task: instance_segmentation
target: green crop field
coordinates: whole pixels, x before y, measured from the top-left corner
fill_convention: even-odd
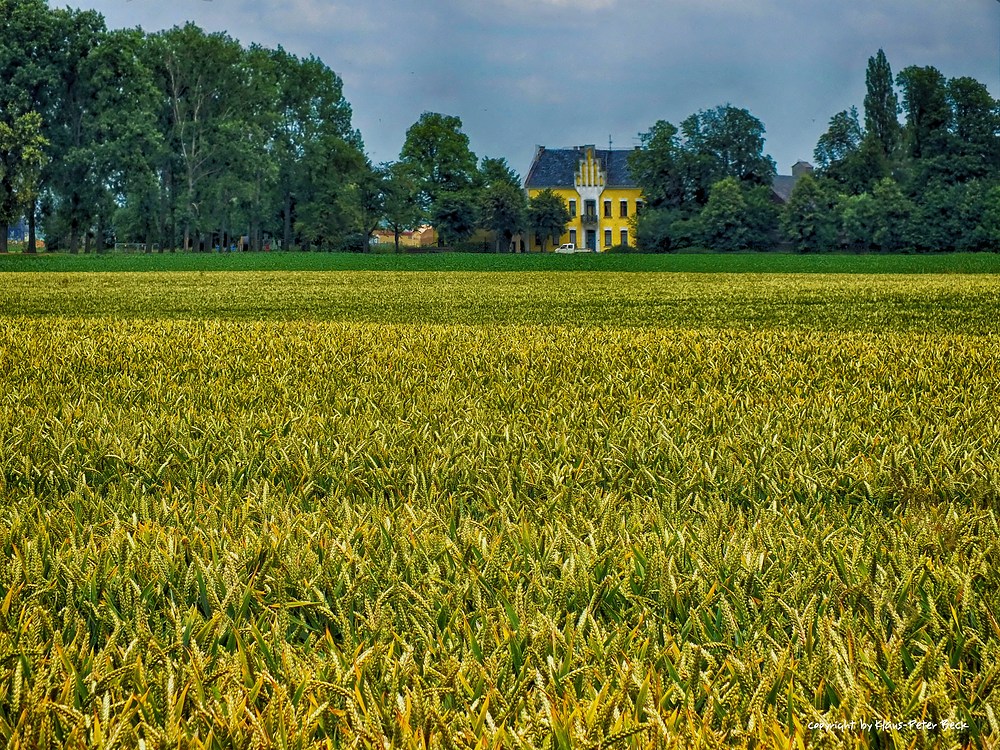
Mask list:
[[[1000,253],[950,253],[911,255],[893,254],[846,254],[730,253],[638,254],[580,253],[565,255],[551,253],[503,254],[438,253],[406,254],[302,253],[173,253],[131,254],[115,253],[70,255],[61,253],[17,254],[0,255],[0,272],[32,271],[67,272],[234,271],[446,271],[450,272],[513,271],[546,271],[716,273],[740,273],[983,274],[1000,274]]]
[[[169,269],[0,274],[0,735],[6,747],[197,748],[992,748],[1000,734],[1000,277],[989,273],[762,273],[550,272],[496,273],[396,267],[329,273],[310,268],[237,272]]]

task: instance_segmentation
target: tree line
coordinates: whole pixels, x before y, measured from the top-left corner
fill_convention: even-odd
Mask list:
[[[43,229],[47,248],[75,252],[106,249],[115,242],[136,243],[146,248],[199,250],[289,248],[363,251],[376,227],[387,222],[397,233],[434,220],[444,237],[459,242],[484,223],[502,232],[522,229],[528,207],[519,193],[520,179],[501,158],[476,160],[458,118],[426,113],[409,131],[398,163],[374,165],[367,159],[338,75],[319,60],[257,45],[244,46],[224,33],[207,33],[192,23],[150,35],[139,30],[109,30],[99,12],[52,8],[43,0],[0,0],[0,250],[6,250],[9,226],[27,219],[27,253],[36,251],[38,228]]]
[[[139,244],[147,250],[282,249],[365,250],[376,228],[388,227],[396,236],[425,222],[434,225],[441,244],[466,248],[477,229],[492,233],[494,250],[510,249],[516,236],[531,232],[556,244],[570,218],[564,201],[548,190],[528,200],[516,172],[502,158],[476,157],[458,117],[428,112],[409,128],[397,162],[374,165],[368,160],[339,76],[319,60],[253,44],[246,47],[224,33],[207,33],[193,24],[151,34],[139,30],[109,30],[99,12],[50,8],[45,0],[0,0],[0,250],[7,250],[8,226],[27,219],[27,252],[34,252],[39,226],[50,250],[100,251],[117,242]],[[883,51],[869,60],[863,123],[856,106],[833,116],[815,151],[816,173],[799,180],[786,206],[777,205],[771,190],[776,165],[764,152],[764,125],[748,111],[727,105],[695,113],[676,126],[662,120],[641,135],[641,146],[629,156],[631,172],[645,195],[644,211],[634,219],[637,249],[663,252],[696,245],[720,250],[769,249],[787,243],[802,251],[855,250],[977,250],[996,247],[1000,237],[1000,147],[997,104],[982,84],[970,78],[947,79],[933,67],[907,67],[894,79]]]
[[[662,120],[640,136],[642,145],[630,158],[631,171],[646,195],[647,209],[636,219],[639,249],[664,252],[694,245],[719,250],[771,249],[785,245],[803,252],[853,251],[918,252],[997,250],[1000,238],[1000,109],[983,84],[970,77],[947,78],[933,66],[909,66],[894,77],[883,50],[868,60],[862,118],[856,105],[832,116],[814,151],[815,171],[798,179],[787,203],[781,206],[769,188],[775,175],[774,162],[763,153],[764,126],[747,111],[727,105],[692,115],[677,127]]]

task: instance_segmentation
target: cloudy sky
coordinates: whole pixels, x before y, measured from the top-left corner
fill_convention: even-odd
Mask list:
[[[226,31],[243,42],[282,47],[299,55],[316,54],[340,76],[370,157],[375,163],[397,159],[407,129],[426,110],[459,116],[477,156],[503,156],[523,177],[537,144],[553,147],[588,144],[634,147],[639,133],[662,118],[676,123],[695,111],[726,103],[746,108],[765,124],[768,150],[784,174],[797,159],[811,160],[816,141],[835,112],[863,102],[866,59],[883,47],[894,73],[909,65],[934,65],[948,77],[969,75],[987,84],[995,97],[1000,89],[1000,3],[990,0],[498,0],[368,0],[364,2],[308,0],[62,0],[74,6],[99,10],[112,27],[140,26],[149,32],[192,21],[209,31]]]

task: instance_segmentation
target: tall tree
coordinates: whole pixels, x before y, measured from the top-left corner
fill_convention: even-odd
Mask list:
[[[477,189],[488,188],[503,184],[521,190],[521,179],[515,170],[511,168],[504,158],[483,157],[476,176],[475,184]]]
[[[463,191],[471,187],[477,170],[477,158],[470,149],[468,136],[462,132],[462,121],[459,117],[426,112],[407,131],[399,160],[408,166],[419,185],[418,199],[422,208],[426,211],[444,194]]]
[[[865,122],[866,131],[876,140],[884,157],[892,155],[899,141],[898,102],[894,87],[891,69],[883,50],[879,49],[876,55],[869,59],[866,72],[866,95],[864,100]]]
[[[57,32],[55,16],[44,0],[0,0],[0,112],[4,112],[9,126],[17,117],[33,111],[41,116],[44,136],[45,125],[51,120],[52,99],[60,77],[57,61],[60,42]],[[28,203],[24,208],[28,222],[28,242],[26,251],[33,254],[36,250],[36,230],[37,198],[41,185],[41,174],[36,187],[28,198]],[[48,149],[46,143],[46,163],[48,159]]]
[[[853,107],[838,113],[831,118],[827,132],[820,137],[813,155],[821,175],[839,184],[849,193],[858,194],[870,189],[875,182],[889,175],[890,163],[882,143],[873,132],[865,132],[859,123],[857,109]]]
[[[46,143],[41,133],[41,118],[37,113],[29,112],[8,123],[0,115],[0,252],[7,253],[9,226],[23,215],[23,211],[36,194],[39,175],[44,159],[43,149]]]
[[[278,80],[277,123],[275,150],[278,162],[277,190],[280,204],[281,230],[284,248],[290,249],[298,234],[294,225],[300,208],[299,203],[307,197],[304,191],[308,168],[304,160],[307,151],[314,151],[317,142],[330,138],[338,139],[359,152],[363,149],[360,134],[351,125],[351,107],[344,98],[342,81],[339,76],[316,57],[299,58],[279,48],[271,52]]]
[[[906,131],[909,156],[915,159],[927,159],[944,156],[948,153],[952,112],[949,104],[946,80],[939,70],[931,66],[909,66],[900,72],[896,80],[903,92],[903,106],[907,120]]]
[[[119,160],[127,141],[138,134],[131,129],[134,97],[133,82],[138,74],[127,51],[128,34],[107,32],[103,17],[95,11],[79,11],[66,8],[54,12],[60,42],[58,64],[60,75],[46,127],[46,135],[51,143],[52,156],[44,177],[53,210],[47,225],[48,234],[67,237],[70,253],[79,252],[81,239],[89,250],[92,235],[97,241],[99,250],[103,247],[104,230],[110,223],[113,204],[112,180],[122,165]]]
[[[177,155],[182,172],[178,202],[183,225],[183,248],[191,249],[193,232],[200,232],[204,225],[203,208],[207,209],[212,193],[205,184],[222,170],[235,146],[231,137],[240,120],[244,89],[240,68],[242,49],[237,41],[223,33],[207,34],[192,22],[157,34],[159,61],[169,119],[168,141]]]
[[[296,229],[302,244],[332,251],[341,247],[345,238],[358,228],[358,216],[355,209],[356,189],[355,176],[361,173],[365,165],[364,155],[337,135],[327,134],[315,140],[307,141],[303,156],[304,173],[298,187],[297,217]]]

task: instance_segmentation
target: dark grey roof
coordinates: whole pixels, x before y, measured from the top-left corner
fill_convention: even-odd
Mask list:
[[[775,175],[772,180],[772,189],[775,194],[782,202],[787,203],[796,184],[799,178],[791,175]]]
[[[574,176],[586,154],[585,147],[562,149],[552,149],[540,147],[526,177],[525,184],[526,188],[538,189],[551,188],[572,188],[574,184]],[[594,148],[595,157],[600,161],[607,176],[606,187],[637,187],[628,167],[627,159],[632,150],[626,149],[598,149]]]

